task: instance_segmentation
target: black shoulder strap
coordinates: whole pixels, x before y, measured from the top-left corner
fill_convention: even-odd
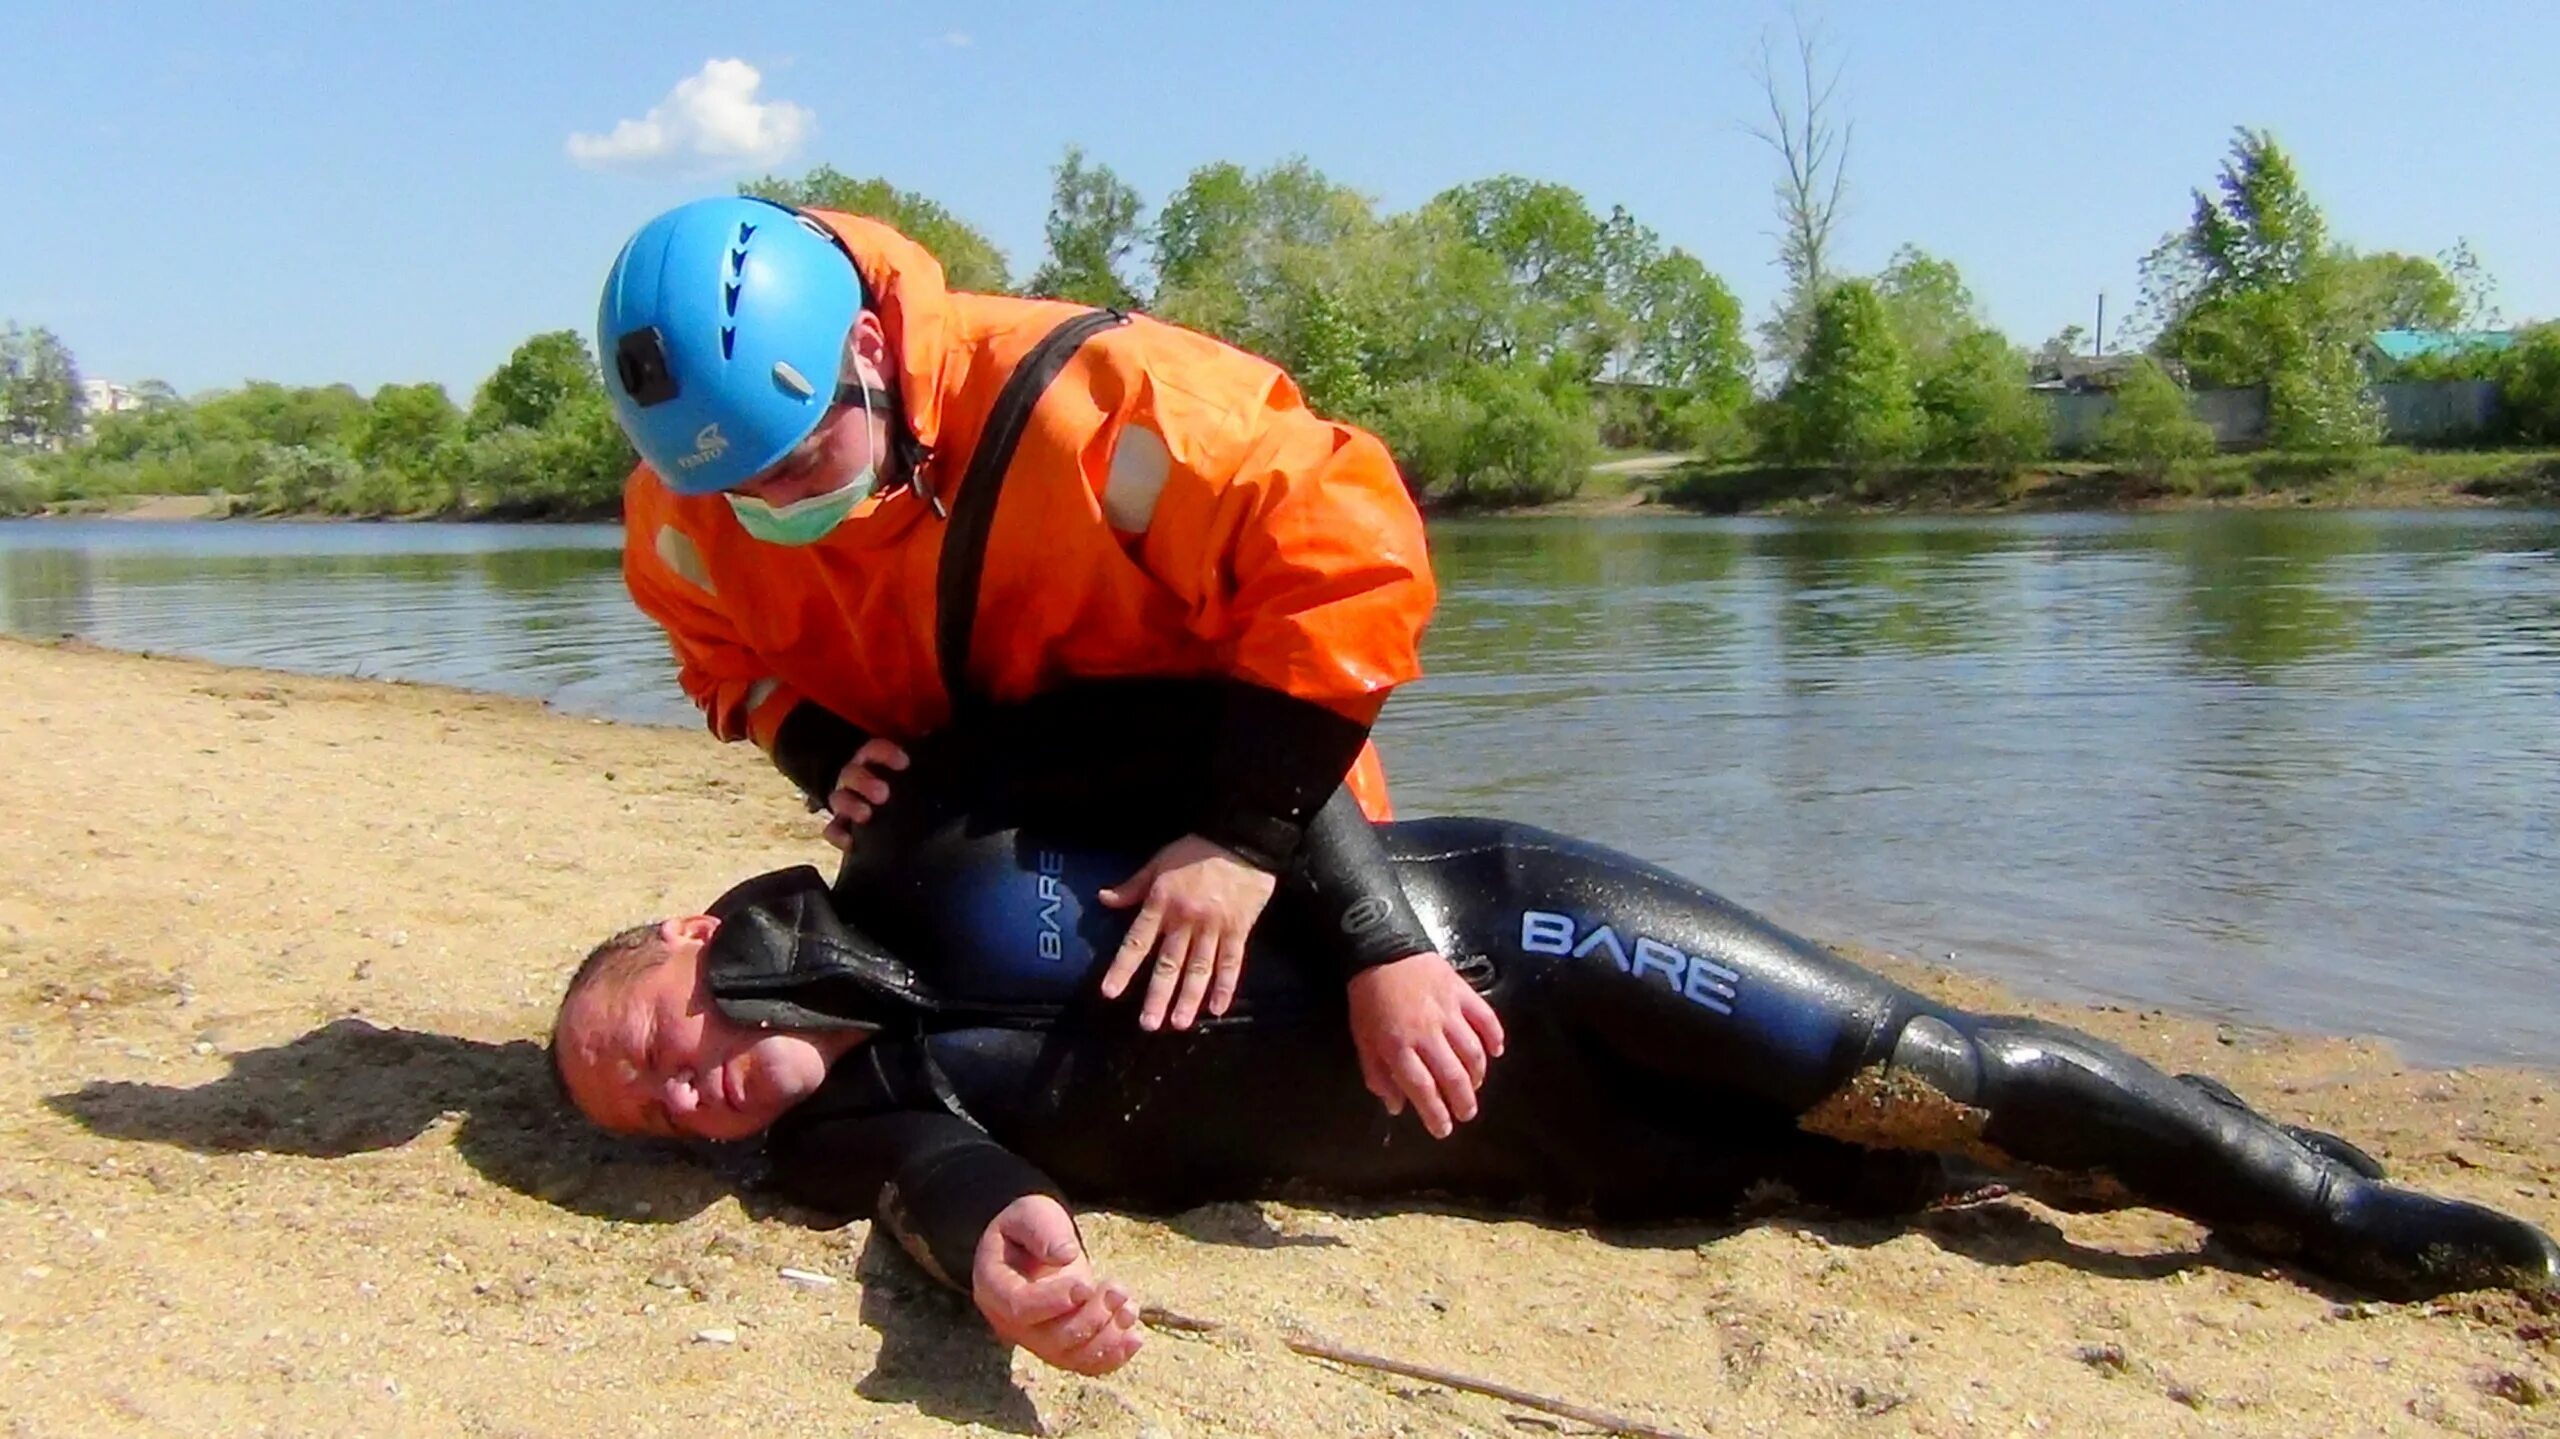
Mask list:
[[[985,553],[1002,485],[1034,407],[1064,365],[1092,334],[1127,323],[1127,314],[1105,308],[1073,317],[1056,326],[1018,363],[997,396],[964,475],[944,535],[937,577],[937,648],[941,675],[955,715],[979,703],[967,672]]]

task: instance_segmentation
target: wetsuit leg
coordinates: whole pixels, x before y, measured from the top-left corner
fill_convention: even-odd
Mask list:
[[[2112,1045],[2066,1027],[2026,1018],[1936,1009],[1912,1014],[1896,1033],[1893,1048],[1804,1118],[1809,1129],[1889,1144],[1910,1117],[1989,1158],[2112,1179],[2128,1197],[2198,1219],[2262,1251],[2299,1258],[2312,1268],[2388,1292],[2422,1293],[2482,1285],[2560,1283],[2560,1248],[2531,1225],[2481,1207],[2387,1185],[2228,1098],[2176,1079]]]
[[[2534,1227],[2483,1208],[2391,1187],[2305,1143],[2228,1095],[2183,1082],[2114,1046],[2066,1027],[2024,1017],[1982,1016],[1939,1004],[1827,952],[1664,871],[1527,827],[1428,821],[1399,827],[1389,846],[1409,861],[1425,918],[1467,918],[1454,941],[1485,954],[1518,985],[1533,985],[1625,1060],[1661,1077],[1784,1104],[1804,1131],[1873,1148],[1965,1154],[1981,1162],[2113,1182],[2127,1198],[2190,1216],[2251,1244],[2377,1288],[2412,1291],[2515,1282],[2560,1283],[2560,1251]],[[1491,845],[1499,862],[1431,863],[1429,857]],[[1430,892],[1457,882],[1473,892]]]

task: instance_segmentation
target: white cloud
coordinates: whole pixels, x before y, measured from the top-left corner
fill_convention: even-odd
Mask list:
[[[764,78],[755,67],[739,59],[714,59],[683,80],[642,118],[621,120],[608,134],[575,133],[568,138],[567,153],[577,164],[594,169],[658,169],[673,165],[700,164],[716,168],[773,166],[788,156],[815,130],[815,114],[808,108],[782,100],[762,101],[756,97]]]
[[[941,42],[949,48],[962,49],[971,47],[974,43],[974,38],[970,33],[963,31],[950,31],[941,36]]]

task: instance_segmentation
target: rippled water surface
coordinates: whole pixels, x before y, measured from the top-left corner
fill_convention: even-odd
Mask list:
[[[2041,990],[2172,1005],[2257,1022],[2389,1035],[2430,1060],[2560,1059],[2560,514],[2259,513],[1809,523],[1672,519],[1447,522],[1432,532],[1445,598],[1426,654],[1432,674],[1392,703],[1381,735],[1405,810],[1493,812],[1585,834],[1677,869],[1804,930],[1959,960]],[[567,709],[691,725],[662,643],[622,595],[615,528],[133,522],[0,522],[0,623],[12,630],[300,670],[404,677],[537,695]]]

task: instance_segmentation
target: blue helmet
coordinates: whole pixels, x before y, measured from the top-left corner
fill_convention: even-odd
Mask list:
[[[678,494],[706,494],[731,488],[771,466],[814,431],[836,398],[846,339],[863,307],[862,284],[847,252],[816,222],[770,200],[722,197],[689,202],[650,221],[625,245],[606,279],[598,314],[598,351],[617,420],[645,462]]]

